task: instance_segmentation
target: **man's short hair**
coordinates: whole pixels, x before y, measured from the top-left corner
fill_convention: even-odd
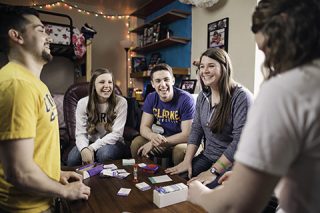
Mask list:
[[[173,71],[171,67],[167,64],[163,63],[159,64],[156,64],[151,70],[150,74],[151,80],[153,79],[153,75],[155,72],[164,70],[167,71],[173,76]]]
[[[6,53],[4,54],[8,54],[9,50],[9,40],[8,31],[11,29],[15,29],[22,32],[25,28],[25,26],[28,22],[28,20],[23,16],[28,15],[34,15],[38,17],[40,17],[39,16],[38,12],[34,9],[29,7],[23,6],[14,6],[2,4],[0,4],[0,42],[0,51]]]

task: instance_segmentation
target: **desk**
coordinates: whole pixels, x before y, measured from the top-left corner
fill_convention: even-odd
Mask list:
[[[139,212],[190,212],[194,213],[201,212],[205,212],[202,208],[187,201],[162,208],[158,208],[153,202],[153,192],[154,186],[165,186],[181,182],[186,183],[185,180],[176,175],[169,175],[173,181],[157,184],[152,184],[147,177],[165,174],[162,168],[155,174],[150,174],[143,172],[139,169],[138,174],[138,178],[139,182],[145,182],[152,187],[150,190],[142,191],[135,187],[135,183],[132,181],[133,177],[132,172],[132,166],[122,166],[122,160],[117,160],[115,161],[108,161],[104,164],[114,163],[119,168],[123,168],[131,174],[124,179],[120,179],[111,177],[105,177],[95,176],[84,180],[84,183],[91,187],[91,194],[88,201],[81,200],[75,201],[69,201],[63,200],[64,212],[88,213],[91,212],[97,213],[108,212],[131,212],[135,213]],[[131,188],[130,194],[126,197],[118,196],[117,193],[121,187],[126,188]],[[153,163],[148,159],[140,158],[136,159],[136,163]]]

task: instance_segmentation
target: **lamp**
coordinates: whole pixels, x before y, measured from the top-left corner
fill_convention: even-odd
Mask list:
[[[125,39],[120,41],[120,45],[125,49],[126,53],[126,85],[125,90],[126,88],[126,93],[128,96],[128,79],[129,81],[128,72],[128,52],[130,48],[133,44],[133,41],[132,41],[128,39]]]

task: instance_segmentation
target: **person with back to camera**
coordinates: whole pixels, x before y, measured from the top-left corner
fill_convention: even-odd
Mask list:
[[[123,139],[123,133],[127,115],[127,102],[125,98],[115,94],[113,74],[107,69],[101,68],[94,71],[91,78],[89,86],[89,96],[80,99],[77,105],[76,114],[76,145],[69,153],[67,162],[68,166],[72,166],[84,164],[89,164],[95,162],[103,163],[107,160],[113,159],[122,159],[129,150]]]
[[[40,74],[44,64],[52,59],[49,48],[50,40],[39,18],[37,11],[28,7],[6,6],[0,5],[0,49],[8,56],[9,62],[0,71],[0,189],[0,212],[22,212],[26,213],[43,212],[52,212],[55,196],[73,200],[78,199],[88,199],[90,192],[90,188],[82,183],[82,176],[74,172],[60,171],[60,153],[58,119],[56,106],[47,87],[40,79]]]
[[[197,180],[211,188],[216,187],[218,178],[224,171],[230,168],[234,160],[234,154],[244,125],[246,121],[248,110],[253,100],[252,94],[246,89],[235,82],[232,78],[232,66],[231,61],[227,53],[223,50],[219,48],[210,48],[201,55],[199,63],[199,74],[202,90],[197,98],[195,118],[194,119],[185,157],[182,163],[174,167],[166,169],[166,173],[173,174],[184,173],[185,178],[191,178],[188,183]],[[205,140],[205,147],[202,153],[195,157],[196,150],[201,143],[203,137]]]
[[[174,86],[175,81],[171,67],[166,64],[157,64],[152,69],[150,74],[152,87],[155,89],[155,92],[149,94],[144,102],[143,111],[140,128],[140,135],[134,139],[131,145],[131,151],[132,157],[136,157],[137,155],[148,156],[151,154],[155,156],[172,155],[173,163],[176,165],[182,161],[185,153],[187,139],[190,132],[194,111],[194,101],[189,93],[175,87]],[[163,132],[153,132],[152,125],[156,121],[161,125]]]
[[[301,213],[314,213],[319,212],[320,206],[320,120],[320,21],[320,2],[316,0],[260,0],[252,16],[252,29],[258,46],[265,54],[264,68],[266,80],[262,85],[259,93],[249,113],[247,122],[244,129],[238,149],[235,156],[236,162],[232,174],[221,189],[213,190],[205,189],[197,180],[191,183],[189,189],[189,200],[203,207],[210,212],[261,212],[276,187],[275,193],[279,200],[279,208],[276,212]]]

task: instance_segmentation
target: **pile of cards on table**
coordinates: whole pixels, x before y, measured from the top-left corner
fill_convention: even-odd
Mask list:
[[[114,177],[122,179],[128,176],[129,175],[131,174],[129,173],[124,169],[118,169],[116,165],[112,164],[107,164],[109,165],[104,165],[104,167],[100,174],[100,176],[105,176]]]

